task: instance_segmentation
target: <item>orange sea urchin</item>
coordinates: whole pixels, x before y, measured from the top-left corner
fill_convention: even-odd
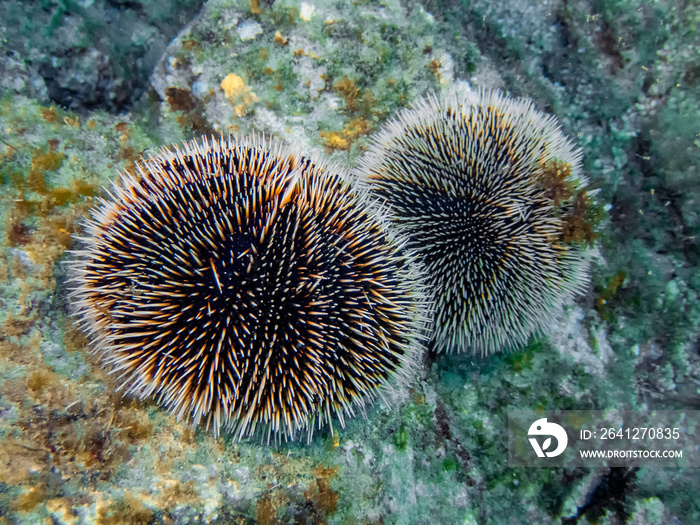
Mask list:
[[[434,348],[439,351],[486,353],[526,342],[532,334],[541,331],[559,308],[584,287],[587,281],[584,242],[592,240],[592,232],[582,216],[586,181],[580,170],[581,153],[562,133],[555,119],[535,110],[530,101],[510,99],[492,91],[426,98],[403,112],[380,131],[358,170],[376,197],[386,204],[395,225],[409,239],[408,246],[417,250],[426,270],[428,289],[435,303]]]
[[[120,183],[93,213],[74,263],[74,305],[81,325],[92,336],[105,361],[123,376],[126,390],[142,397],[153,395],[173,413],[212,427],[215,434],[225,427],[241,438],[262,430],[263,436],[290,439],[305,429],[310,437],[314,427],[360,412],[392,378],[403,376],[419,357],[425,319],[421,290],[405,250],[384,228],[375,208],[343,171],[285,147],[241,139],[224,139],[189,143],[138,163],[138,177],[122,175]]]

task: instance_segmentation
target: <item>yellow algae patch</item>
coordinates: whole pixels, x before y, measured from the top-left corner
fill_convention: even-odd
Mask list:
[[[230,74],[222,80],[221,86],[224,91],[226,97],[230,99],[248,91],[248,89],[241,77],[235,74]]]
[[[360,137],[367,134],[371,131],[371,125],[365,118],[358,117],[345,124],[342,131],[319,131],[319,137],[329,152],[335,150],[349,150],[352,143]]]
[[[280,31],[276,31],[275,35],[274,36],[275,43],[279,45],[285,46],[289,45],[289,38],[287,37],[288,38],[283,37],[283,36]]]
[[[320,138],[323,142],[327,149],[332,150],[348,150],[350,146],[350,141],[345,138],[341,132],[325,131],[320,131],[319,134]]]
[[[250,106],[259,100],[255,93],[250,90],[240,76],[232,73],[225,77],[221,83],[221,86],[227,99],[234,105],[235,112],[237,116],[241,116],[248,112]]]

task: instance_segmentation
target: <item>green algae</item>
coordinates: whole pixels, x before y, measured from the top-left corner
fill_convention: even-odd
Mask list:
[[[586,469],[511,469],[506,464],[505,433],[508,408],[684,407],[697,400],[698,361],[694,347],[700,323],[693,165],[698,166],[695,94],[697,59],[688,48],[697,37],[698,17],[693,4],[676,11],[670,2],[643,3],[637,12],[630,2],[567,3],[527,40],[514,24],[512,15],[487,2],[462,2],[469,14],[456,16],[445,3],[431,3],[434,20],[422,6],[361,2],[341,13],[322,3],[309,21],[300,19],[300,3],[276,3],[253,12],[250,2],[213,2],[173,54],[182,65],[171,86],[191,94],[193,106],[146,98],[130,118],[97,113],[81,116],[8,93],[0,103],[2,218],[20,225],[7,231],[0,297],[18,309],[3,312],[0,432],[16,456],[15,473],[1,473],[0,514],[59,520],[61,508],[82,509],[95,521],[167,519],[252,522],[301,520],[335,523],[497,523],[529,516],[533,522],[552,522],[575,516],[605,473]],[[399,108],[448,79],[445,52],[454,59],[453,79],[481,74],[496,61],[498,81],[512,92],[536,97],[539,106],[560,114],[566,128],[584,147],[586,171],[611,207],[603,216],[597,244],[604,259],[594,265],[590,296],[560,324],[563,337],[540,340],[509,354],[476,359],[468,356],[438,356],[411,388],[389,407],[377,406],[336,432],[322,431],[310,446],[297,443],[267,447],[223,437],[219,441],[174,419],[152,402],[122,402],[109,394],[118,386],[105,375],[65,316],[65,274],[58,269],[69,240],[100,188],[141,154],[208,130],[265,131],[326,149],[337,158],[351,160],[360,153],[369,133]],[[688,523],[698,519],[697,480],[689,471],[639,469],[636,488],[625,493],[628,516],[651,524],[678,514]],[[212,76],[207,88],[218,94],[220,82],[231,72],[239,75],[260,100],[238,117],[228,101],[198,95],[192,84],[181,83],[194,64]],[[253,40],[240,40],[231,14],[259,22],[264,32]],[[575,49],[574,59],[548,40],[553,19]],[[598,523],[615,523],[615,509],[601,506]],[[524,68],[543,59],[550,70]],[[84,485],[103,499],[85,499]],[[324,99],[334,103],[310,118]]]

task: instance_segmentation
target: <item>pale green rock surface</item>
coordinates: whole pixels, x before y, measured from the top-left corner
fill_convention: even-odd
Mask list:
[[[150,79],[152,89],[125,115],[88,110],[78,115],[53,106],[24,53],[44,59],[51,54],[36,45],[4,64],[0,108],[0,212],[6,228],[0,270],[0,522],[13,523],[580,523],[694,523],[700,521],[700,478],[695,469],[510,469],[506,457],[507,409],[700,408],[698,194],[697,98],[700,64],[696,45],[700,11],[696,5],[659,2],[311,2],[275,3],[210,0],[164,51]],[[352,165],[375,130],[396,111],[425,93],[466,85],[499,89],[534,99],[538,108],[556,114],[567,133],[583,147],[586,171],[606,208],[594,258],[590,291],[560,316],[550,336],[512,353],[481,358],[455,354],[429,359],[411,386],[336,432],[320,431],[311,443],[269,446],[214,437],[170,416],[152,401],[121,399],[118,379],[107,375],[67,316],[66,252],[95,198],[120,169],[130,169],[134,159],[164,145],[210,133],[263,133],[323,151],[336,161]],[[64,10],[68,4],[47,2],[48,9]]]

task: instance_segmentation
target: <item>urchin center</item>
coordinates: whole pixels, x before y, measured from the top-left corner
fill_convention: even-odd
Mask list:
[[[253,269],[258,251],[255,240],[252,235],[245,233],[231,233],[216,250],[211,250],[208,259],[211,272],[203,271],[207,286],[225,296],[240,287],[245,278]]]

